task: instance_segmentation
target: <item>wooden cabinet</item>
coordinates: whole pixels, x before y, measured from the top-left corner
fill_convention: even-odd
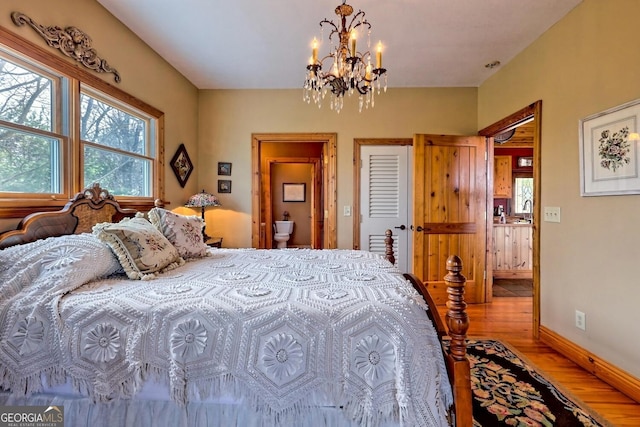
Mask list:
[[[498,156],[494,156],[494,198],[512,198],[512,160],[511,156],[504,156],[500,155]]]
[[[532,229],[531,225],[525,224],[496,224],[493,228],[493,276],[496,278],[532,278],[532,273],[533,258],[532,249]]]

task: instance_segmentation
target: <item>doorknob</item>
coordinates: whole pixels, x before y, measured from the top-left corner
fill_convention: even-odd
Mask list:
[[[397,229],[404,230],[406,229],[406,227],[404,224],[400,226],[396,226],[393,228]]]
[[[417,226],[416,231],[420,232],[424,231],[424,228],[421,226]]]

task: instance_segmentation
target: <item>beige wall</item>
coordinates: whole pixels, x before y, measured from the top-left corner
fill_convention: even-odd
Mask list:
[[[63,58],[67,58],[55,49],[48,47],[43,39],[28,25],[17,27],[10,18],[11,12],[18,11],[24,13],[40,25],[65,27],[74,25],[88,34],[93,41],[93,46],[101,57],[117,70],[122,78],[121,83],[114,83],[112,74],[96,74],[97,76],[165,113],[165,155],[166,199],[172,203],[167,207],[172,209],[185,202],[190,195],[198,191],[197,178],[191,177],[184,189],[181,188],[170,167],[169,162],[180,143],[184,143],[192,159],[197,159],[197,127],[198,91],[194,86],[97,2],[93,0],[69,0],[61,1],[39,0],[1,0],[0,5],[0,25]],[[8,228],[0,222],[0,230]]]
[[[640,240],[640,195],[588,197],[580,197],[578,126],[579,119],[640,97],[640,57],[637,53],[638,31],[637,18],[640,14],[640,0],[586,0],[479,88],[479,128],[484,127],[538,99],[542,99],[542,206],[559,206],[561,210],[561,224],[541,222],[541,324],[639,378],[640,376],[640,343],[637,339],[637,315],[640,298],[640,263],[638,259]],[[576,309],[586,313],[586,333],[574,327],[574,314]]]
[[[199,157],[198,181],[209,189],[217,179],[215,165],[220,161],[233,162],[233,194],[219,194],[223,208],[207,211],[207,223],[213,227],[211,232],[224,238],[225,247],[251,247],[251,133],[295,132],[299,133],[320,132],[337,133],[338,199],[337,243],[339,248],[352,248],[352,217],[343,217],[342,212],[345,205],[353,206],[353,138],[411,137],[415,133],[477,134],[477,88],[423,88],[418,89],[390,89],[376,98],[375,108],[358,113],[357,100],[348,98],[340,115],[330,110],[327,103],[320,109],[302,102],[302,89],[288,90],[209,90],[200,92]]]

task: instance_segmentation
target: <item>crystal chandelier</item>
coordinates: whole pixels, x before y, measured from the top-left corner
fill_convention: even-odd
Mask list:
[[[375,92],[380,93],[382,76],[384,75],[384,92],[387,88],[387,78],[386,69],[382,68],[382,43],[378,43],[376,51],[376,63],[374,69],[371,63],[370,42],[371,24],[364,18],[365,14],[361,9],[353,16],[347,26],[347,18],[353,14],[353,7],[349,5],[343,0],[342,4],[336,7],[335,12],[340,18],[340,28],[332,21],[324,19],[320,22],[321,31],[324,31],[324,25],[330,26],[331,31],[328,37],[331,45],[329,54],[318,60],[318,40],[314,38],[312,46],[312,56],[309,61],[303,92],[303,99],[309,104],[312,99],[319,108],[326,95],[330,91],[330,108],[339,113],[343,106],[345,93],[351,95],[357,92],[359,99],[359,112],[364,108],[374,107],[375,97]],[[367,30],[367,44],[365,53],[357,51],[356,46],[358,31],[362,33]],[[323,72],[323,64],[329,64],[328,70]]]

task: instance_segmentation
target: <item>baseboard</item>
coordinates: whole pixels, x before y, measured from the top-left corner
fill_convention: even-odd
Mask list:
[[[627,372],[594,355],[588,351],[545,327],[540,325],[540,340],[583,368],[637,402],[640,402],[640,379],[636,378]]]

